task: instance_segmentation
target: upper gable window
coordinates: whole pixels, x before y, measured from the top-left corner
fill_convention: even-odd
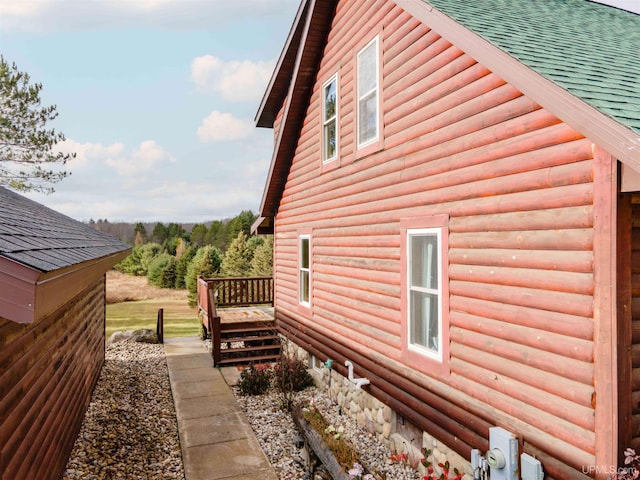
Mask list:
[[[378,123],[379,113],[379,45],[378,36],[371,41],[357,54],[357,143],[359,148],[377,140],[379,133],[379,127]]]
[[[333,75],[323,86],[322,91],[322,104],[323,108],[322,119],[323,123],[322,138],[322,158],[324,162],[328,162],[337,158],[338,146],[338,127],[337,123],[338,101],[338,84],[337,75]]]

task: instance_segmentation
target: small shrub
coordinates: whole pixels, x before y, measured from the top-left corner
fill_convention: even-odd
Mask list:
[[[242,395],[260,395],[266,393],[271,384],[272,373],[268,367],[262,365],[254,366],[253,364],[242,370],[238,384],[239,390]]]
[[[277,387],[282,391],[293,391],[297,392],[314,385],[314,381],[312,377],[309,373],[306,364],[297,358],[293,358],[283,355],[280,361],[274,365],[274,374],[276,379]]]

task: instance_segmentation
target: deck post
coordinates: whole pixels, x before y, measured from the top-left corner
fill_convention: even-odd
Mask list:
[[[212,283],[207,283],[207,305],[208,327],[211,337],[212,347],[212,354],[214,366],[218,365],[221,359],[220,330],[220,317],[216,314],[214,294]]]
[[[163,308],[159,308],[158,310],[157,321],[156,336],[157,334],[158,341],[160,344],[164,343],[164,323]]]

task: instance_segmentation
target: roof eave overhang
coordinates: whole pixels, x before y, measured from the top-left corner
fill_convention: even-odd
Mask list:
[[[305,8],[299,9],[307,14],[296,18],[297,25],[292,31],[296,31],[303,25],[298,43],[290,45],[288,49],[295,48],[296,55],[287,92],[284,98],[283,115],[275,146],[259,211],[261,217],[270,218],[275,216],[297,143],[297,136],[301,128],[322,52],[333,16],[337,0],[309,0],[304,2]]]
[[[392,0],[399,6],[486,67],[493,71],[530,98],[622,162],[640,173],[640,136],[634,131],[576,97],[550,80],[545,78],[502,50],[468,29],[423,0]]]
[[[282,51],[277,62],[274,70],[255,117],[256,127],[273,128],[275,117],[279,108],[281,107],[287,93],[303,31],[305,25],[306,13],[310,0],[304,0],[300,5]]]
[[[50,272],[44,272],[0,256],[0,317],[20,324],[29,324],[55,311],[80,293],[117,263],[128,256],[131,250],[127,249],[116,253]]]
[[[274,232],[273,220],[273,216],[268,217],[260,216],[256,220],[251,227],[251,233],[256,234],[273,234]]]

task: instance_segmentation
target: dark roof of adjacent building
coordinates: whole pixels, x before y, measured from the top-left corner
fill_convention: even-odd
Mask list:
[[[42,272],[48,272],[108,256],[127,250],[130,246],[83,223],[68,217],[7,189],[0,187],[0,256]]]
[[[640,134],[640,64],[638,57],[640,50],[640,15],[609,6],[584,0],[475,0],[471,1],[449,0],[427,0],[429,4],[529,67],[590,105]]]

